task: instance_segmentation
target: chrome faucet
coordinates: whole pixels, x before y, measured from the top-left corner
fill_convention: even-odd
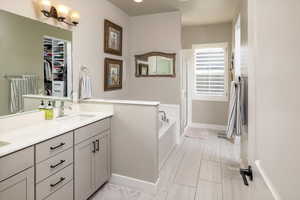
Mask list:
[[[162,118],[162,119],[164,122],[168,122],[167,115],[166,117],[166,112],[164,111],[159,111],[159,113],[163,113]]]
[[[58,118],[66,116],[65,115],[65,107],[66,109],[65,105],[65,101],[61,100],[60,101],[59,100],[60,104],[58,108],[58,117],[57,115]],[[72,108],[73,107],[69,106],[68,109],[72,110]]]
[[[64,101],[60,101],[60,104],[58,110],[58,117],[63,117],[65,115],[64,110]]]

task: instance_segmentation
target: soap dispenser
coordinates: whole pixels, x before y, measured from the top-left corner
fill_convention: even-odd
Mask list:
[[[49,100],[48,105],[46,109],[46,120],[52,120],[54,117],[54,110],[52,105],[50,101]]]
[[[40,110],[38,111],[45,111],[46,106],[45,105],[43,100],[41,100],[41,103],[38,109]]]

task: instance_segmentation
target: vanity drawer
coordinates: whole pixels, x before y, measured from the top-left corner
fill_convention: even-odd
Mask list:
[[[99,134],[108,129],[110,129],[110,119],[104,119],[104,120],[96,122],[86,126],[79,129],[75,130],[75,144],[77,144],[94,136]]]
[[[39,182],[53,174],[59,171],[70,164],[73,163],[73,148],[71,148],[51,158],[40,163],[36,166],[36,182]]]
[[[73,132],[69,132],[61,136],[56,137],[52,139],[36,145],[36,163],[38,163],[47,159],[52,156],[56,155],[61,152],[66,150],[73,146]]]
[[[29,147],[29,148],[10,154],[4,157],[0,158],[0,181],[1,181],[20,172],[33,166],[34,164],[34,149],[33,147]]]
[[[73,200],[73,182],[71,181],[68,183],[59,190],[52,194],[44,200]]]
[[[45,180],[41,182],[36,185],[36,200],[41,200],[45,198],[49,195],[57,191],[65,185],[71,181],[72,183],[73,177],[73,165],[71,165],[69,166],[57,173],[51,176]]]

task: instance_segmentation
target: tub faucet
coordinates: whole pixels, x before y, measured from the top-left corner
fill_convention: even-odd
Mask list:
[[[163,113],[162,118],[162,120],[166,122],[167,121],[166,112],[164,111],[159,111],[159,113]]]

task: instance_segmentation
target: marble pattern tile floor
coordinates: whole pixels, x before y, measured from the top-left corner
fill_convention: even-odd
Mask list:
[[[207,139],[201,139],[185,138],[182,144],[176,148],[165,163],[160,172],[160,181],[157,194],[149,194],[127,187],[108,183],[89,200],[243,200],[243,192],[247,191],[247,187],[243,185],[242,179],[239,174],[238,167],[239,150],[238,146],[217,137],[217,131],[211,130],[196,129],[195,131],[205,131],[209,133]]]

